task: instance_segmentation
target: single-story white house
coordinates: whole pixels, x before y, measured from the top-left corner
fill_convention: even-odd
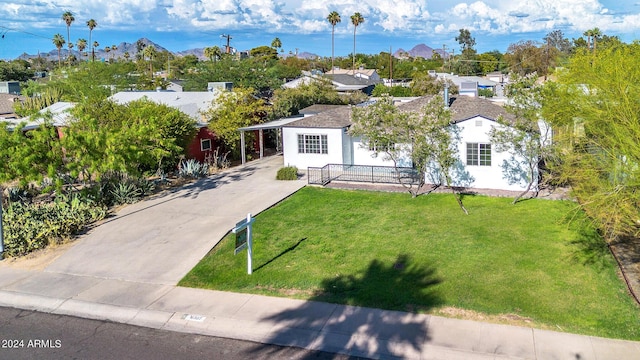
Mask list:
[[[385,159],[381,153],[377,155],[364,144],[361,138],[351,136],[348,131],[351,125],[351,106],[344,106],[288,122],[282,126],[282,136],[284,164],[304,169],[311,167],[322,167],[329,164],[366,165],[394,166],[392,162]],[[457,144],[459,159],[465,174],[465,178],[461,178],[453,185],[474,188],[520,191],[526,189],[527,183],[513,183],[503,172],[503,163],[513,156],[505,152],[498,152],[490,140],[489,133],[493,126],[502,126],[496,122],[499,116],[509,119],[513,117],[503,107],[485,99],[464,96],[449,99],[449,105],[452,112],[452,126],[458,127],[459,139]],[[401,111],[419,112],[428,101],[430,97],[420,97],[396,102]],[[405,160],[398,166],[411,166],[410,158]]]

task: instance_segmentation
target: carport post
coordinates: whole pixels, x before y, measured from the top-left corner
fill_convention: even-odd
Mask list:
[[[242,164],[244,164],[246,163],[245,144],[245,137],[244,130],[240,130],[241,132],[241,158]]]
[[[264,134],[263,129],[259,129],[259,139],[260,155],[260,159],[262,159],[264,155],[264,143],[263,138]]]

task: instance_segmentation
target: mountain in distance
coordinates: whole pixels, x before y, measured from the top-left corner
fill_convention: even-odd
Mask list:
[[[414,46],[411,50],[407,51],[401,48],[394,52],[393,56],[397,58],[403,58],[408,56],[413,58],[420,57],[426,59],[432,59],[434,52],[439,54],[443,58],[448,58],[449,54],[442,49],[435,49],[428,46],[424,44],[419,44]]]
[[[113,51],[113,45],[101,44],[95,49],[95,55],[96,61],[123,58],[125,53],[128,53],[130,59],[135,59],[136,54],[138,53],[137,45],[138,41],[146,46],[153,45],[157,52],[169,51],[162,46],[146,38],[141,38],[135,43],[121,42]],[[48,52],[41,52],[35,55],[24,53],[18,57],[18,59],[27,60],[31,58],[43,57],[49,60],[58,60],[58,49],[54,49]],[[91,52],[92,48],[88,45],[82,54],[76,49],[71,50],[71,53],[78,59],[86,59],[91,57]],[[60,51],[60,56],[63,62],[67,57],[70,51],[65,46]],[[108,52],[104,49],[108,46],[110,49]]]
[[[137,52],[137,43],[140,42],[146,46],[153,45],[158,52],[168,51],[166,48],[146,38],[141,38],[134,43],[122,42],[113,50],[113,45],[101,44],[95,50],[95,57],[97,61],[104,60],[124,58],[124,54],[128,53],[130,59],[135,59]],[[397,58],[412,57],[421,57],[427,59],[431,59],[435,50],[441,57],[448,58],[450,55],[442,49],[434,49],[424,44],[420,44],[415,46],[410,50],[399,49],[392,55]],[[54,61],[58,61],[58,50],[54,49],[48,52],[42,52],[36,55],[24,53],[17,58],[25,60],[32,58],[42,57]],[[204,48],[196,48],[174,52],[169,51],[172,55],[179,56],[193,55],[202,60],[206,60],[204,53]],[[70,50],[77,59],[82,60],[90,58],[91,54],[91,47],[87,46],[82,57],[77,49]],[[307,52],[301,52],[296,55],[299,58],[312,60],[321,58],[321,56]],[[64,61],[69,53],[69,49],[65,48],[60,50],[60,57]],[[282,53],[281,57],[295,56],[295,55]],[[105,49],[108,45],[110,49],[107,53]]]

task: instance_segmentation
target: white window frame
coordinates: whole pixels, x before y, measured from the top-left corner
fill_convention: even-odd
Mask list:
[[[328,154],[328,136],[325,134],[297,134],[298,148],[298,154],[313,154],[324,155]]]
[[[201,148],[201,152],[210,151],[212,150],[212,140],[210,139],[201,139],[200,142]],[[205,148],[204,144],[207,143],[208,141],[209,145],[208,149],[205,149]]]
[[[466,143],[466,165],[471,166],[491,166],[492,154],[491,143],[478,143]]]

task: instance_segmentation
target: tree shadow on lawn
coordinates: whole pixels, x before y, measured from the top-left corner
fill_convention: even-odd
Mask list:
[[[389,265],[374,259],[362,273],[355,275],[340,275],[323,280],[320,290],[306,302],[297,308],[284,310],[265,317],[261,321],[275,324],[271,334],[265,339],[265,343],[298,347],[334,353],[348,354],[356,358],[420,357],[424,345],[429,339],[427,328],[429,316],[416,313],[444,303],[435,286],[443,281],[436,275],[435,269],[425,265],[413,263],[409,255],[401,254],[393,264]],[[257,345],[251,352],[263,356],[266,351],[278,359],[280,350],[270,350],[262,345]],[[320,303],[318,301],[350,305],[334,305]],[[316,358],[314,354],[310,354],[306,359]]]

